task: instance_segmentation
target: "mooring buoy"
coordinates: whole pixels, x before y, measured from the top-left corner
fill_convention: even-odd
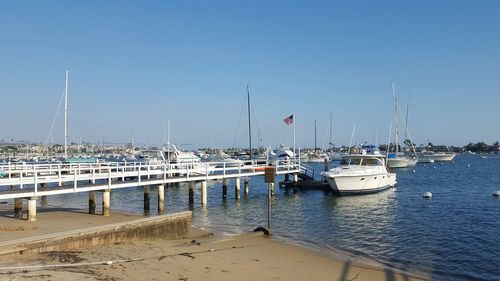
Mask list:
[[[427,199],[431,199],[432,197],[432,193],[430,192],[426,192],[423,194],[423,198]]]
[[[500,191],[495,191],[495,193],[494,191],[492,195],[495,197],[500,197]]]

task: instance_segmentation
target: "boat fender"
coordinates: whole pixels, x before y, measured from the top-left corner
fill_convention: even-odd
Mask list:
[[[423,194],[423,198],[426,199],[431,199],[432,197],[432,193],[430,192],[426,192]]]
[[[500,190],[498,191],[493,192],[493,194],[491,194],[495,197],[500,197]]]

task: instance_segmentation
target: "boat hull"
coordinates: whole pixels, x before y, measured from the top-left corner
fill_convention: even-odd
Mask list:
[[[397,168],[404,168],[408,167],[409,161],[409,159],[405,158],[388,158],[387,161],[388,167],[392,169]]]
[[[380,174],[364,175],[336,175],[326,176],[326,179],[333,191],[343,195],[354,194],[361,194],[378,192],[396,185],[396,173],[378,173]]]

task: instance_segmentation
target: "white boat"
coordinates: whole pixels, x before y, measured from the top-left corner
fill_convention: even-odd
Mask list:
[[[450,153],[440,152],[432,153],[426,152],[428,153],[421,154],[419,157],[419,161],[420,163],[420,158],[425,159],[433,160],[434,161],[439,162],[452,161],[456,155],[455,153]]]
[[[389,153],[387,160],[387,164],[390,169],[399,168],[404,168],[408,167],[409,163],[409,159],[403,156],[398,156],[397,154],[393,153]]]
[[[238,159],[234,159],[232,158],[221,150],[219,150],[216,154],[210,155],[205,159],[206,161],[211,162],[217,162],[216,166],[217,168],[224,167],[239,167],[243,166],[244,162],[244,161]]]
[[[418,163],[434,163],[434,159],[429,158],[420,156],[418,159]]]
[[[385,156],[378,154],[373,155],[363,154],[356,154],[354,155],[347,155],[342,158],[340,166],[333,168],[328,171],[321,174],[327,181],[333,190],[341,194],[360,194],[377,192],[392,187],[396,185],[396,173],[390,173],[386,167]]]
[[[317,163],[324,163],[325,159],[327,161],[329,161],[329,157],[328,154],[321,152],[315,152],[317,153],[308,154],[306,159],[302,159],[302,162]]]

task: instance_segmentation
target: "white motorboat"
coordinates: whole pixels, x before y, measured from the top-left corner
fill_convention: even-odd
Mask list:
[[[452,161],[456,155],[455,153],[440,152],[432,153],[426,152],[428,153],[421,154],[419,157],[419,161],[421,157],[423,159],[429,159],[438,162]]]
[[[373,155],[363,154],[357,154],[353,155],[347,155],[342,158],[340,166],[333,168],[328,171],[321,174],[327,181],[333,190],[341,194],[355,194],[370,193],[377,192],[392,187],[396,185],[396,174],[388,171],[385,160],[385,156],[378,154]]]
[[[211,155],[206,158],[206,161],[211,162],[217,162],[216,166],[217,168],[226,167],[239,167],[243,166],[244,162],[244,161],[238,159],[234,159],[232,158],[221,150],[220,150],[215,154]]]
[[[328,154],[321,152],[318,152],[310,154],[307,155],[307,159],[302,159],[302,162],[319,163],[324,163],[325,159],[327,161],[329,161],[329,157]]]

